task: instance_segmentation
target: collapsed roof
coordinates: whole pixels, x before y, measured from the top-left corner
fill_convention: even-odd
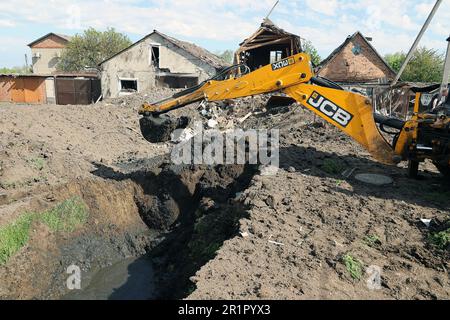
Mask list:
[[[220,69],[224,67],[229,66],[229,64],[219,57],[205,49],[194,44],[184,41],[179,40],[162,33],[156,30],[155,30],[138,41],[102,62],[99,64],[101,65],[133,47],[140,43],[144,41],[152,35],[156,34],[165,39],[174,45],[190,54],[192,56],[208,64],[217,69]]]
[[[245,63],[253,70],[270,63],[274,59],[278,60],[301,52],[301,42],[300,37],[284,30],[275,25],[270,19],[266,18],[263,21],[259,29],[252,35],[241,43],[239,48],[235,55],[235,62],[240,63]],[[279,52],[279,54],[272,54],[271,58],[271,52]]]

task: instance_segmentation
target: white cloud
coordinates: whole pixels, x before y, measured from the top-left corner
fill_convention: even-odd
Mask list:
[[[43,23],[53,25],[55,29],[73,28],[75,32],[90,26],[98,28],[115,27],[119,30],[135,34],[142,35],[149,33],[155,28],[170,33],[183,36],[217,40],[231,40],[243,36],[256,29],[255,20],[243,18],[243,14],[247,12],[268,12],[272,4],[272,0],[265,0],[256,2],[248,0],[220,0],[213,2],[198,0],[185,1],[177,0],[170,1],[164,0],[158,1],[153,5],[142,6],[139,1],[130,1],[106,0],[99,1],[81,0],[77,1],[65,0],[36,1],[28,0],[13,0],[0,4],[0,12],[4,15],[12,17],[19,23]],[[233,8],[233,11],[227,11],[223,8]],[[257,20],[262,20],[263,13]]]
[[[9,27],[14,27],[16,25],[13,21],[5,19],[0,19],[0,27],[11,28]]]
[[[337,0],[306,0],[306,4],[308,7],[308,9],[327,15],[335,15],[337,12],[339,4]]]
[[[120,31],[139,36],[147,34],[156,29],[182,39],[199,39],[204,43],[215,43],[224,42],[237,44],[256,30],[262,19],[272,7],[274,0],[146,0],[101,0],[97,1],[85,0],[49,0],[45,1],[25,0],[0,1],[0,36],[8,36],[11,29],[41,27],[47,31],[77,33],[90,26],[102,29],[113,27]],[[434,3],[434,0],[296,0],[290,1],[284,0],[279,5],[271,17],[275,22],[290,32],[296,33],[312,41],[323,56],[327,55],[351,34],[358,30],[374,39],[373,43],[380,52],[385,53],[393,51],[408,50]],[[445,40],[450,33],[450,2],[445,0],[423,40],[423,44],[436,46],[442,50],[446,48]],[[22,34],[29,41],[29,35]]]

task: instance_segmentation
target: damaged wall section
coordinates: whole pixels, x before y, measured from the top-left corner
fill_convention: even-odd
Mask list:
[[[270,64],[290,56],[301,52],[301,41],[299,36],[289,33],[278,27],[269,19],[264,19],[264,20],[259,29],[251,36],[243,42],[238,50],[235,54],[235,63],[244,63],[253,71],[258,69],[263,66]]]
[[[145,92],[156,86],[175,88],[185,88],[190,87],[215,75],[216,71],[228,65],[223,60],[204,49],[193,44],[175,39],[155,30],[155,31],[119,53],[100,64],[102,72],[102,92],[104,98],[112,98],[136,92]]]

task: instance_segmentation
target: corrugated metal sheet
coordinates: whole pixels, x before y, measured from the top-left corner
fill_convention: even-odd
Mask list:
[[[5,76],[0,78],[0,101],[19,103],[46,103],[46,98],[45,77],[27,76]]]
[[[14,86],[14,82],[9,79],[10,78],[4,77],[0,77],[0,101],[6,102],[10,102],[11,100],[11,95],[12,87]]]

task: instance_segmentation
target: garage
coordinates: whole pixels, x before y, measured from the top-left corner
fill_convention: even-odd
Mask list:
[[[34,103],[39,104],[46,103],[46,87],[45,82],[46,78],[45,76],[25,75],[0,75],[0,101],[4,102],[25,103]]]

